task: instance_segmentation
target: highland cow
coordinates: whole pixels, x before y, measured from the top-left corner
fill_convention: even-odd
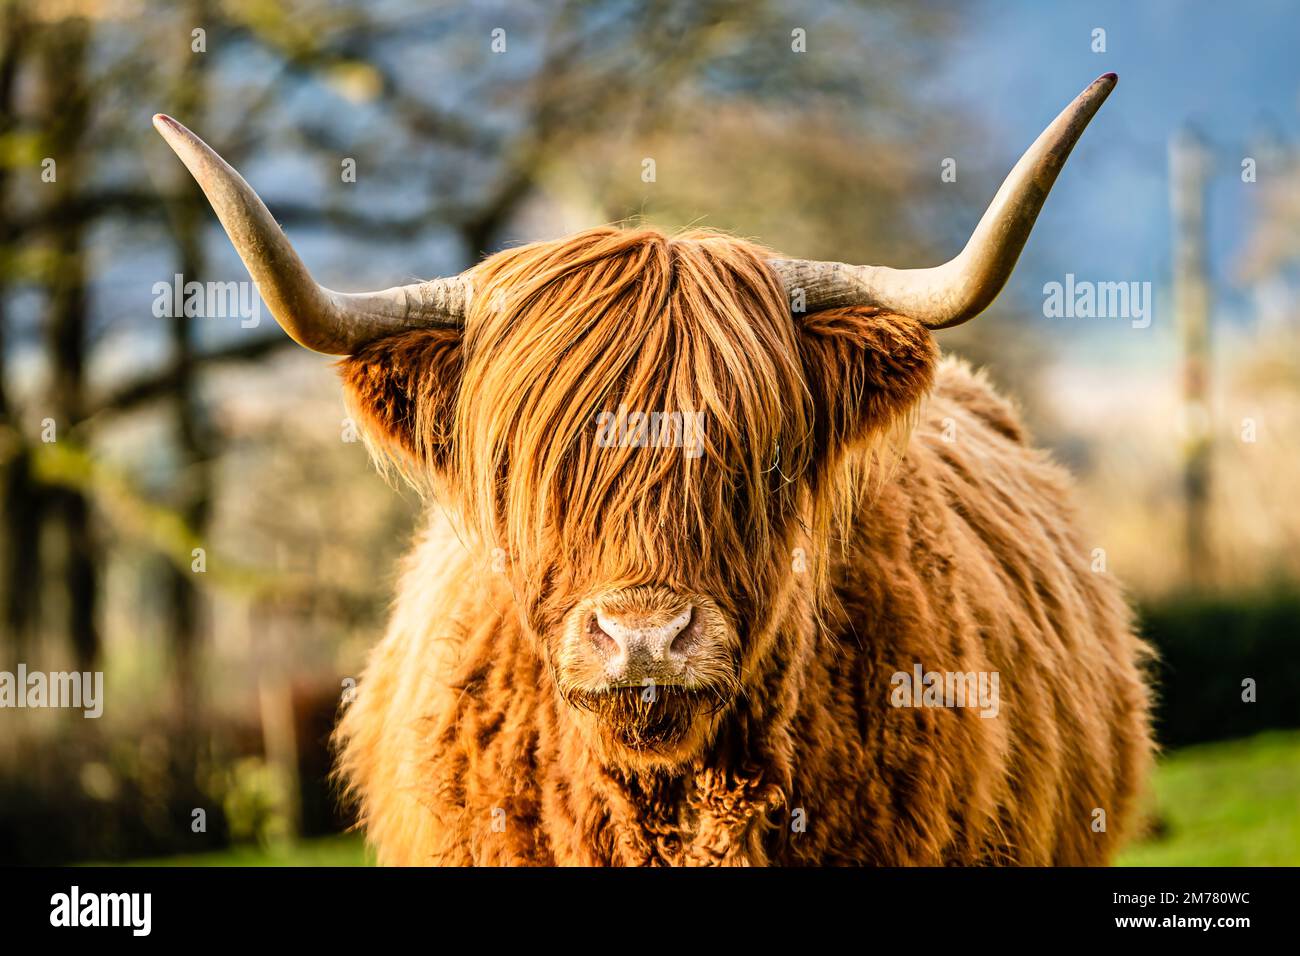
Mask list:
[[[1072,146],[1116,81],[1110,74],[1093,83],[1047,129],[1014,168],[959,257],[938,268],[905,270],[781,259],[752,243],[700,231],[670,237],[650,228],[603,228],[495,254],[459,277],[349,296],[316,285],[253,190],[193,134],[164,116],[155,123],[204,189],[278,321],[301,345],[337,356],[348,399],[377,456],[430,493],[428,524],[407,559],[390,625],[337,729],[341,774],[381,862],[396,864],[1093,864],[1106,862],[1133,825],[1151,748],[1143,647],[1115,580],[1090,568],[1090,549],[1077,529],[1067,474],[1030,445],[1015,409],[963,362],[939,359],[932,331],[972,319],[999,293]],[[671,441],[599,441],[603,414],[633,429],[675,414],[695,424],[696,456]]]

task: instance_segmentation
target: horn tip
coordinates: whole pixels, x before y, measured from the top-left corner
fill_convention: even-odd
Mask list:
[[[152,124],[161,137],[193,172],[195,167],[191,164],[202,155],[210,152],[202,140],[180,122],[166,114],[158,113],[152,117]]]
[[[1112,87],[1118,83],[1118,74],[1115,72],[1108,72],[1103,74],[1098,78],[1097,82],[1105,82],[1105,84]]]
[[[180,150],[180,144],[194,137],[185,126],[166,114],[158,113],[152,117],[152,126],[174,150]]]

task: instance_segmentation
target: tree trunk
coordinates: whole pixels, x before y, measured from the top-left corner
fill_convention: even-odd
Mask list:
[[[0,163],[0,529],[0,651],[13,662],[25,660],[32,641],[39,612],[40,558],[39,551],[40,503],[39,490],[31,479],[29,446],[8,390],[7,297],[15,240],[10,219],[11,169]],[[14,110],[14,90],[20,58],[29,34],[20,4],[4,4],[0,16],[0,138],[5,138],[16,125]]]
[[[171,412],[176,433],[178,472],[175,484],[177,510],[202,541],[206,533],[212,497],[213,436],[205,417],[195,359],[194,322],[184,315],[183,303],[177,303],[179,314],[172,317],[170,328],[174,383]],[[201,641],[202,594],[198,585],[199,574],[190,568],[168,564],[168,630],[172,649],[177,712],[183,737],[192,741],[201,719],[202,708],[197,658]],[[201,239],[209,215],[206,204],[197,190],[189,190],[189,201],[181,204],[176,213],[174,237],[178,252],[178,267],[185,281],[200,280],[205,266]],[[178,112],[201,129],[206,108],[205,69],[207,55],[186,51],[176,102]],[[207,22],[207,0],[196,0],[191,4],[193,23]]]
[[[42,188],[50,191],[54,226],[51,236],[52,258],[48,275],[47,352],[50,363],[49,415],[55,423],[57,441],[71,441],[85,414],[85,366],[87,346],[87,286],[84,247],[85,222],[75,213],[69,214],[85,176],[81,145],[88,115],[89,95],[84,78],[89,26],[82,20],[67,20],[43,32],[41,54],[42,79],[46,101],[45,149],[55,162],[53,182],[42,182]],[[50,516],[62,532],[65,627],[79,668],[90,669],[99,654],[100,637],[96,624],[98,550],[92,526],[90,504],[80,491],[62,488],[47,492]]]

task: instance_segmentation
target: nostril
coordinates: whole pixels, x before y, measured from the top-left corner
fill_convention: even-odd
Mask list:
[[[688,607],[683,615],[685,619],[679,631],[672,639],[668,649],[669,654],[685,654],[693,644],[698,631],[693,607]]]
[[[608,653],[618,653],[620,646],[616,639],[602,628],[597,616],[594,612],[589,616],[586,629],[589,637],[596,646]]]

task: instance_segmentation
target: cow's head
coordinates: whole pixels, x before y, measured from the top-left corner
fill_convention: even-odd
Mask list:
[[[1055,178],[1083,128],[1115,83],[1109,74],[1085,90],[1045,131],[1011,172],[960,256],[937,268],[908,270],[779,259],[746,241],[700,232],[670,238],[652,229],[603,229],[498,253],[457,278],[350,296],[316,285],[251,187],[192,133],[164,116],[154,122],[203,187],[277,320],[303,346],[340,356],[350,399],[374,443],[409,475],[453,505],[488,574],[501,573],[564,705],[603,759],[635,768],[679,766],[701,750],[767,658],[793,590],[815,584],[828,546],[825,531],[846,487],[840,479],[847,453],[890,436],[929,389],[936,354],[930,331],[967,321],[985,308],[1005,283]]]

